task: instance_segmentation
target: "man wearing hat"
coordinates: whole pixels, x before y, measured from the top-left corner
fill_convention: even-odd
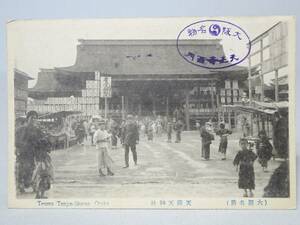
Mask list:
[[[136,144],[138,143],[139,139],[139,135],[138,126],[136,122],[134,120],[132,115],[128,115],[127,118],[127,120],[124,127],[124,134],[123,132],[124,137],[125,155],[125,167],[123,168],[128,168],[129,166],[129,149],[131,150],[133,157],[133,158],[135,165],[137,165],[137,161]]]
[[[103,169],[107,169],[107,175],[109,176],[113,176],[114,174],[111,170],[112,165],[113,161],[109,155],[108,152],[108,142],[110,141],[111,135],[106,131],[105,126],[105,122],[104,120],[100,120],[96,125],[97,129],[94,135],[93,140],[95,144],[96,142],[96,148],[98,152],[98,171],[100,176],[105,176],[105,175],[102,170]]]

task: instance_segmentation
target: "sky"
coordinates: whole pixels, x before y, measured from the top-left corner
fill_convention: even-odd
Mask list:
[[[82,20],[21,20],[8,23],[8,51],[10,55],[9,60],[13,60],[13,65],[18,69],[30,75],[34,80],[29,83],[29,87],[33,87],[36,82],[38,73],[41,68],[49,68],[70,66],[75,63],[76,55],[76,46],[78,43],[78,39],[176,39],[179,33],[183,28],[192,23],[209,18],[190,17],[186,18],[175,18],[155,19],[148,18],[138,19],[101,19],[93,20],[88,19]],[[243,28],[251,39],[256,37],[284,18],[276,17],[250,17],[222,18],[213,18],[229,21]],[[248,66],[245,60],[241,65]]]

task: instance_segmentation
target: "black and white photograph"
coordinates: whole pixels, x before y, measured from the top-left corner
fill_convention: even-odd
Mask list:
[[[205,17],[62,20],[15,20],[7,23],[7,40],[9,91],[9,194],[9,206],[13,208],[134,208],[175,209],[294,209],[296,205],[295,93],[295,19],[289,16],[271,17]]]

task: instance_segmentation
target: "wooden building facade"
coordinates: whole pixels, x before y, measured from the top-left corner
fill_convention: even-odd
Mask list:
[[[130,113],[143,116],[161,115],[171,117],[176,108],[183,110],[188,130],[198,120],[207,120],[214,117],[218,119],[218,113],[221,109],[222,104],[234,104],[240,102],[244,87],[244,82],[247,78],[247,68],[235,66],[220,70],[210,70],[190,64],[181,57],[177,51],[176,40],[79,40],[76,62],[73,66],[48,69],[41,69],[37,83],[30,91],[30,96],[37,101],[36,108],[43,107],[43,111],[78,110],[88,115],[103,114],[104,104],[104,99],[99,97],[99,90],[94,71],[98,71],[103,75],[111,77],[112,83],[112,97],[108,99],[109,115]],[[180,43],[189,50],[191,45],[199,52],[216,55],[225,55],[219,40],[187,40]]]

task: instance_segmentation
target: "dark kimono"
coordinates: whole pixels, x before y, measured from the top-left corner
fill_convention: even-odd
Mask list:
[[[146,132],[148,141],[153,141],[154,133],[152,125],[153,124],[149,122],[146,126]]]
[[[253,164],[257,157],[255,153],[254,153],[250,150],[242,150],[240,151],[239,151],[234,159],[233,164],[239,166],[239,174],[238,187],[241,189],[255,189],[255,177]]]
[[[276,169],[275,170],[270,179],[268,184],[264,189],[264,193],[263,197],[274,197],[278,198],[289,197],[290,193],[289,192],[290,187],[289,186],[289,165],[287,161],[285,161]]]
[[[42,131],[37,127],[30,125],[20,127],[16,131],[15,137],[16,157],[16,173],[18,188],[22,189],[30,187],[31,183],[32,176],[35,165],[35,160],[34,162],[35,157],[36,149],[38,145],[39,141],[42,137]]]
[[[279,156],[280,157],[284,158],[288,158],[289,148],[289,132],[288,119],[285,117],[281,117],[274,125],[274,135],[273,139],[274,147]]]
[[[264,139],[260,139],[256,144],[257,153],[258,157],[258,160],[262,167],[267,167],[267,162],[271,159],[272,155],[272,150],[273,148],[271,144],[267,138],[262,138]]]
[[[201,156],[205,158],[205,159],[209,159],[210,157],[210,145],[212,141],[213,139],[214,141],[214,136],[210,133],[207,131],[205,127],[203,127],[203,129],[202,127],[200,131],[200,135],[202,138],[202,145]]]
[[[227,134],[232,134],[232,131],[231,131],[227,129],[221,129],[216,132],[216,135],[220,136],[219,152],[223,153],[224,154],[226,153],[228,141],[227,136]]]
[[[180,120],[176,122],[174,126],[174,129],[176,133],[176,142],[180,142],[181,140],[181,133],[183,128],[183,124]]]
[[[167,127],[167,128],[168,141],[171,141],[172,137],[173,124],[170,122],[168,122]]]
[[[111,125],[111,136],[112,134],[111,138],[112,146],[115,147],[117,146],[117,137],[119,134],[119,127],[118,125],[114,120]]]

